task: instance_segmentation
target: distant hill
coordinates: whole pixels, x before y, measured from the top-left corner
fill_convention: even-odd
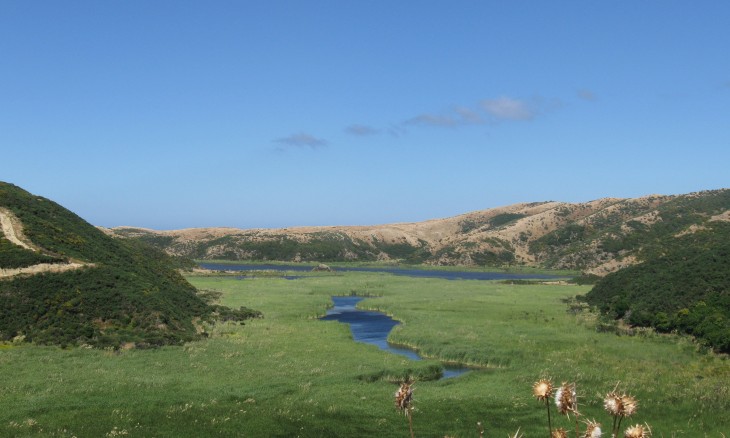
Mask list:
[[[139,242],[114,239],[54,202],[31,194],[15,185],[0,182],[0,219],[3,231],[0,235],[0,339],[5,340],[21,337],[28,341],[45,344],[87,344],[100,347],[117,347],[124,343],[133,343],[139,346],[174,344],[198,338],[194,321],[211,319],[222,313],[241,320],[258,314],[247,309],[233,310],[210,305],[198,296],[195,289],[172,267],[170,257]]]
[[[262,229],[207,228],[167,231],[158,231],[129,227],[120,227],[105,231],[113,235],[146,242],[170,254],[200,259],[307,261],[393,261],[436,265],[501,266],[520,265],[579,270],[600,276],[651,258],[658,254],[680,234],[690,233],[715,221],[730,221],[730,188],[682,195],[652,195],[634,199],[607,198],[579,204],[551,201],[518,204],[469,213],[454,217],[421,222],[370,226],[335,226]]]

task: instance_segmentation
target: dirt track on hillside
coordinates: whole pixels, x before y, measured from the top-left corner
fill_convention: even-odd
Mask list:
[[[13,213],[6,209],[0,207],[0,227],[6,239],[14,244],[31,251],[42,253],[50,253],[34,245],[27,239],[23,233],[22,223]],[[80,262],[72,262],[68,263],[61,263],[55,264],[43,263],[21,268],[5,269],[0,268],[0,278],[8,278],[20,275],[34,275],[42,273],[55,273],[78,269],[88,266],[94,266],[91,264]]]

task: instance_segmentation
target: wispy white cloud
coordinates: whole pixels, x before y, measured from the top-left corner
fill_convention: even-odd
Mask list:
[[[506,97],[501,97],[494,99],[487,99],[482,101],[481,105],[485,112],[497,120],[518,120],[523,121],[532,120],[537,114],[537,109],[529,103],[522,100]]]
[[[280,145],[276,150],[284,150],[291,147],[317,149],[325,146],[329,143],[324,139],[318,138],[306,133],[298,133],[292,135],[274,140],[274,142]]]
[[[597,98],[595,94],[590,90],[586,89],[579,89],[577,93],[578,97],[584,100],[589,101],[593,101],[597,100]]]
[[[421,114],[405,121],[403,124],[408,125],[419,126],[417,125],[426,126],[452,127],[457,125],[459,121],[448,115],[428,114]]]
[[[467,107],[462,106],[458,106],[453,110],[460,118],[463,123],[468,124],[481,124],[485,122],[481,114],[477,111]]]
[[[375,134],[386,133],[394,137],[398,137],[407,134],[409,128],[426,127],[455,128],[466,126],[487,125],[493,125],[508,121],[530,121],[539,116],[557,109],[564,105],[560,99],[548,99],[538,96],[527,99],[520,99],[503,96],[496,98],[483,100],[471,106],[467,105],[454,105],[450,109],[437,113],[430,112],[417,115],[401,122],[382,129],[375,128],[371,126],[356,124],[348,126],[345,130],[348,134],[359,136],[366,136]],[[581,98],[589,100],[596,98],[590,90],[580,90]]]
[[[347,133],[355,136],[361,136],[361,137],[374,135],[380,133],[380,130],[377,129],[370,126],[358,124],[349,125],[345,130]]]
[[[464,125],[483,124],[484,120],[481,114],[476,110],[463,106],[457,106],[443,114],[438,114],[424,113],[407,120],[402,124],[409,125],[433,126],[440,127],[454,127]]]
[[[388,133],[393,137],[398,138],[407,133],[406,129],[402,124],[398,125],[399,124],[395,124],[390,126],[387,130]]]

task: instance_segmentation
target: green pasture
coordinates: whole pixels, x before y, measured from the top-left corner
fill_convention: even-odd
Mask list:
[[[247,321],[245,326],[222,324],[208,328],[208,340],[151,350],[104,351],[80,348],[65,349],[27,345],[0,345],[0,436],[17,437],[195,437],[220,436],[283,437],[357,436],[407,437],[408,421],[394,409],[393,397],[400,375],[429,375],[440,359],[472,364],[480,369],[454,379],[421,381],[415,383],[414,431],[417,437],[478,437],[477,421],[484,424],[486,437],[504,437],[519,430],[527,437],[548,436],[545,408],[532,397],[531,384],[541,377],[577,382],[579,408],[587,419],[594,418],[610,429],[610,418],[602,409],[602,397],[616,386],[639,399],[638,413],[622,424],[649,423],[656,437],[730,437],[730,363],[724,358],[701,352],[689,340],[648,334],[630,337],[596,332],[591,316],[570,314],[563,299],[587,292],[588,286],[556,285],[509,285],[492,282],[419,279],[375,273],[324,273],[294,280],[266,277],[239,279],[229,276],[192,276],[187,279],[200,289],[222,292],[220,303],[231,307],[246,306],[263,312],[265,318]],[[393,342],[416,347],[433,360],[413,361],[352,341],[347,325],[316,320],[330,304],[330,295],[368,295],[359,307],[382,310],[404,323],[390,335]],[[554,414],[553,424],[571,430],[575,423]]]

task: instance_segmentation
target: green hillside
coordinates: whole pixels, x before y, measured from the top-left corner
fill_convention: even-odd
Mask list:
[[[41,263],[49,263],[53,264],[62,263],[66,261],[65,259],[35,252],[18,246],[11,242],[0,233],[0,267],[7,269],[22,268],[27,267]]]
[[[720,352],[730,352],[730,222],[709,222],[705,228],[673,239],[664,239],[663,245],[655,244],[651,255],[644,263],[626,268],[603,278],[586,296],[588,302],[599,307],[601,311],[615,318],[622,318],[633,325],[655,327],[658,331],[669,332],[674,331],[691,334]]]
[[[675,236],[693,226],[700,226],[709,222],[714,215],[722,214],[730,209],[730,190],[722,189],[664,198],[647,198],[645,203],[622,202],[579,221],[572,221],[532,242],[529,247],[533,253],[539,254],[544,266],[553,268],[566,267],[582,269],[595,263],[595,259],[622,259],[630,255],[640,260],[650,260],[662,254],[666,246],[671,246]]]
[[[82,268],[60,272],[17,275],[0,279],[0,339],[8,340],[21,336],[27,341],[43,344],[85,344],[102,347],[133,343],[139,346],[153,346],[179,343],[199,337],[194,322],[213,318],[220,313],[231,314],[231,310],[209,305],[196,294],[196,289],[174,270],[169,257],[156,250],[136,242],[125,242],[108,236],[73,213],[52,201],[31,194],[14,185],[0,182],[0,206],[11,212],[22,223],[24,236],[44,251],[40,253],[21,248],[4,238],[0,240],[0,268],[7,269],[51,262],[58,264],[72,261],[87,264]],[[256,312],[243,308],[232,315],[238,319],[255,316]]]

